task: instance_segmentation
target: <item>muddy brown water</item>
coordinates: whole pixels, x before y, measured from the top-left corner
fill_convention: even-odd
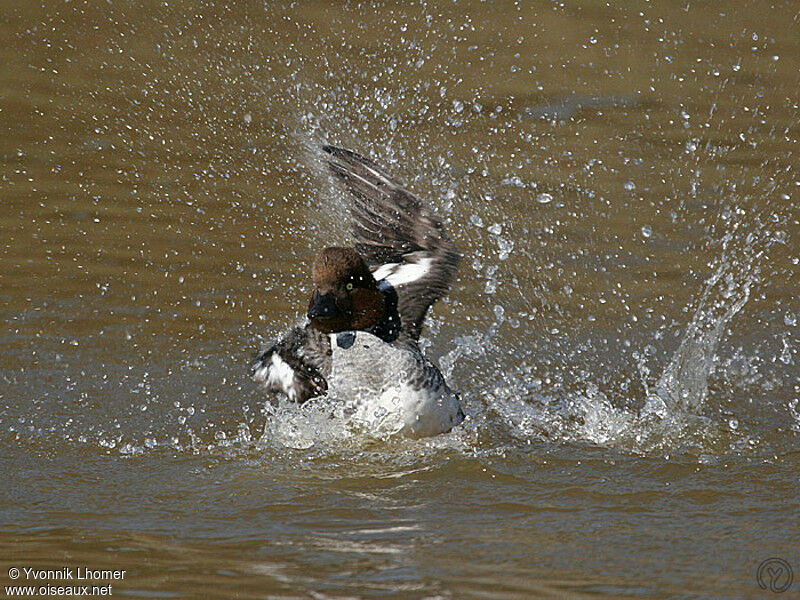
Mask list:
[[[3,354],[0,363],[0,572],[3,586],[79,585],[50,573],[37,580],[29,569],[118,569],[124,578],[88,581],[127,598],[767,597],[788,582],[786,568],[762,561],[778,557],[798,574],[787,595],[800,591],[798,504],[800,409],[798,103],[800,52],[798,9],[794,3],[580,3],[237,3],[5,3],[0,20],[0,271]],[[340,144],[375,158],[437,209],[464,255],[457,283],[428,319],[426,350],[462,394],[468,420],[450,434],[420,441],[377,437],[326,415],[324,401],[300,408],[269,400],[248,378],[248,363],[259,346],[302,316],[309,291],[308,263],[322,245],[348,243],[346,199],[326,175],[318,151],[322,143]]]

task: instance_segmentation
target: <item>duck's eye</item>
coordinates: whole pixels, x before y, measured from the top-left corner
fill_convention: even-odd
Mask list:
[[[354,287],[352,283],[347,283],[346,285],[346,289],[349,291],[351,291],[353,288]]]

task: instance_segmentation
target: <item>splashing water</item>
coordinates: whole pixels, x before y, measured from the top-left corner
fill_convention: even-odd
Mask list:
[[[751,266],[736,273],[737,264],[724,256],[720,261],[715,272],[707,281],[698,306],[678,349],[652,390],[648,391],[645,405],[642,411],[643,415],[655,414],[663,416],[665,410],[680,411],[695,413],[700,410],[707,395],[709,377],[713,372],[718,347],[725,328],[734,316],[743,308],[750,296],[751,287],[757,278],[757,269]]]
[[[645,391],[644,405],[638,411],[617,406],[592,382],[585,383],[583,392],[573,393],[548,390],[547,383],[531,375],[529,368],[523,368],[505,376],[487,395],[487,404],[499,412],[513,437],[523,439],[540,438],[589,443],[641,453],[682,451],[708,457],[709,453],[724,452],[725,448],[753,446],[756,442],[737,430],[735,419],[723,424],[701,414],[708,392],[708,384],[716,365],[718,350],[726,328],[747,303],[759,275],[758,261],[764,256],[764,250],[756,250],[760,238],[754,235],[747,238],[746,248],[733,257],[728,247],[732,237],[730,233],[723,240],[723,252],[712,275],[706,280],[696,308],[677,348],[651,388],[647,383],[650,372],[641,360],[639,366]]]
[[[738,446],[751,442],[745,439],[730,441],[731,428],[700,414],[708,389],[708,381],[713,372],[718,349],[726,327],[747,302],[758,273],[754,260],[736,261],[724,253],[711,277],[706,281],[696,309],[677,349],[651,389],[645,383],[646,397],[641,411],[619,408],[592,382],[587,383],[582,393],[560,393],[548,389],[548,382],[536,378],[525,368],[504,374],[500,381],[483,393],[481,414],[473,414],[470,435],[498,437],[497,427],[500,423],[513,438],[529,441],[536,439],[583,442],[641,453],[684,451],[707,457],[717,446],[722,451],[728,442]],[[298,449],[364,442],[369,439],[389,440],[396,432],[364,429],[361,419],[354,419],[347,403],[318,399],[300,407],[282,403],[268,408],[269,416],[262,442]],[[456,338],[456,346],[441,359],[442,370],[449,378],[458,362],[479,360],[493,341],[505,319],[502,309],[498,309],[486,333]],[[644,376],[648,375],[647,368],[640,364]],[[499,424],[493,416],[494,412],[500,415]]]

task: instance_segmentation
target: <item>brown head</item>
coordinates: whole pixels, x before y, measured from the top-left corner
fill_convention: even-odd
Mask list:
[[[382,317],[385,309],[384,300],[375,280],[365,262],[352,248],[327,247],[316,257],[313,267],[313,277],[315,289],[309,304],[308,316],[314,328],[324,333],[334,333],[353,330],[366,330],[376,325]]]

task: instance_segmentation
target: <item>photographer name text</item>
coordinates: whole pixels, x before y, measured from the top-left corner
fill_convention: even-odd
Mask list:
[[[50,581],[57,580],[95,581],[122,580],[125,578],[126,570],[93,569],[86,567],[78,567],[74,568],[66,567],[58,569],[38,569],[23,567],[21,570],[26,580]]]

